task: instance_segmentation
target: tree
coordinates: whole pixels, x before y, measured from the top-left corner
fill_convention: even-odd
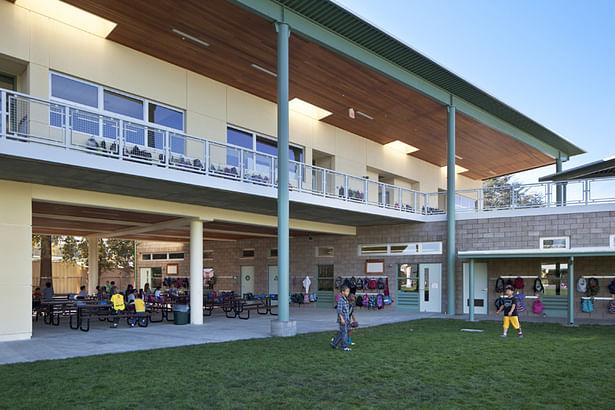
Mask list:
[[[532,187],[524,186],[512,180],[512,176],[508,175],[499,177],[488,179],[483,182],[483,210],[515,208],[540,207],[544,204],[543,192],[533,191]]]
[[[41,289],[45,287],[45,283],[50,281],[53,285],[52,264],[52,237],[49,235],[41,235],[39,239],[40,243],[41,252],[40,257],[40,285]]]

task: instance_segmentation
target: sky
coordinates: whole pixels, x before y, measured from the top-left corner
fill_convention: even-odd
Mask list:
[[[564,170],[615,155],[615,127],[611,126],[615,118],[615,0],[334,0],[336,2],[425,55],[449,70],[563,137],[588,152],[574,157],[563,165]],[[555,165],[515,175],[514,180],[524,183],[537,182],[538,177],[555,172]]]

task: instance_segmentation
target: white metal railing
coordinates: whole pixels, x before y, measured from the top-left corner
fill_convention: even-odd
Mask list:
[[[0,138],[43,144],[123,161],[129,161],[272,187],[277,187],[277,158],[274,156],[194,136],[168,128],[140,121],[124,119],[11,91],[0,89]],[[447,192],[425,193],[294,161],[289,161],[289,189],[317,196],[423,215],[446,214]],[[615,203],[615,178],[610,178],[492,187],[456,191],[456,209],[459,213],[606,203]],[[557,194],[558,188],[562,191],[561,198]]]

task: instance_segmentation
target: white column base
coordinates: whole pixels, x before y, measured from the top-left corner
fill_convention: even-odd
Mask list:
[[[297,335],[296,321],[291,320],[287,321],[271,320],[271,335],[275,337],[292,337]]]

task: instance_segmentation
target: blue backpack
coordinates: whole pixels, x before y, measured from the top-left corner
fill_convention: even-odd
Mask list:
[[[594,308],[593,309],[593,304],[591,299],[583,299],[582,304],[582,311],[585,312],[589,313],[593,312]]]
[[[519,302],[519,306],[515,307],[518,312],[522,312],[526,310],[527,310],[525,303],[524,305],[524,301],[525,295],[522,293],[517,294],[517,295]]]
[[[376,297],[374,296],[369,296],[368,308],[371,309],[375,309],[376,307]]]
[[[384,295],[380,294],[378,294],[376,298],[376,305],[378,309],[382,309],[384,306]]]

